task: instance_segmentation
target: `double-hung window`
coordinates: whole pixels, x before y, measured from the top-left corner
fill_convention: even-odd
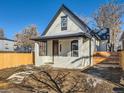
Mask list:
[[[78,40],[73,40],[71,43],[71,56],[74,57],[78,57]]]
[[[64,31],[62,30],[67,30],[67,16],[62,16],[61,19],[61,30]]]
[[[47,42],[40,42],[39,45],[39,55],[42,56],[46,56],[47,54]]]

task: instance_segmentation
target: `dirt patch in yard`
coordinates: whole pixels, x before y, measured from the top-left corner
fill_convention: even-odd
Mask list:
[[[24,65],[16,67],[15,67],[3,69],[0,70],[0,81],[3,81],[10,77],[12,75],[19,72],[30,71],[28,70],[36,71],[41,69],[41,67],[36,67],[33,65]]]
[[[0,89],[5,89],[13,87],[14,83],[13,85],[8,79],[10,76],[16,73],[28,71],[29,69],[33,70],[37,70],[35,69],[37,68],[32,65],[28,65],[26,66],[22,66],[9,68],[3,69],[0,70]]]
[[[16,67],[4,69],[0,70],[0,81],[4,81],[5,80],[10,76],[15,73],[27,70],[25,68],[25,66],[19,66],[21,67]]]
[[[112,83],[96,77],[94,77],[90,75],[82,73],[80,70],[76,70],[62,69],[57,69],[53,68],[54,69],[43,70],[37,71],[37,72],[32,74],[25,78],[21,84],[17,84],[16,87],[22,90],[29,91],[30,91],[30,93],[36,92],[37,93],[119,93],[114,90],[115,89],[120,89],[121,87],[116,85]]]
[[[43,67],[25,66],[20,66],[20,67],[5,69],[0,71],[0,80],[1,78],[0,85],[0,93],[17,93],[18,90],[18,93],[119,93],[114,91],[116,90],[114,89],[120,89],[121,87],[112,83],[96,77],[84,73],[83,74],[81,70],[62,69],[47,67]],[[10,81],[12,80],[6,80],[14,74],[18,74],[17,73],[29,71],[30,70],[35,72],[34,73],[30,74],[23,78],[22,82],[21,82],[17,84],[13,82]]]

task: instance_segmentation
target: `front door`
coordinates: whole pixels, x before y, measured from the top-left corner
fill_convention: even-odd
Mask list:
[[[58,56],[59,52],[58,54],[58,47],[59,43],[58,45],[58,40],[53,40],[53,54],[54,56]]]

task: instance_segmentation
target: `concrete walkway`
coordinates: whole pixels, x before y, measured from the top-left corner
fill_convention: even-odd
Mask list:
[[[119,64],[119,58],[120,58],[118,53],[112,53],[111,56],[110,56],[105,60],[102,62],[98,64],[88,68],[82,71],[84,73],[90,74],[91,75],[96,76],[100,78],[103,78],[104,79],[112,82],[115,83],[124,87],[124,70],[123,72]],[[122,92],[116,92],[119,93],[124,93],[124,91]]]

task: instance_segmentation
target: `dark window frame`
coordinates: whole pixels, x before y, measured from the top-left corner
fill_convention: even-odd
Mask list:
[[[61,17],[61,31],[63,31],[63,30],[67,30],[68,19],[67,19],[67,16],[63,16]],[[65,24],[63,25],[63,24]],[[63,22],[64,22],[64,23]]]
[[[39,42],[39,56],[47,56],[47,41],[43,41],[45,42]]]
[[[10,48],[6,47],[4,48],[8,50]]]
[[[79,49],[78,40],[75,40],[71,41],[71,56],[74,57],[78,57],[79,55]],[[73,46],[76,45],[78,46]],[[77,54],[74,54],[75,53]]]

